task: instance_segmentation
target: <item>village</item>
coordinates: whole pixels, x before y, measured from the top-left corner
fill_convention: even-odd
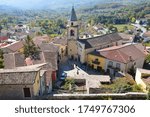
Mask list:
[[[146,19],[136,19],[135,23],[131,24],[133,28],[132,30],[127,30],[124,32],[114,32],[105,27],[101,23],[92,27],[94,32],[97,32],[99,35],[90,34],[86,32],[81,35],[79,35],[80,24],[74,7],[73,6],[67,23],[66,36],[57,37],[51,38],[47,35],[36,35],[39,29],[35,28],[31,28],[27,25],[21,22],[15,26],[10,28],[7,30],[0,29],[0,52],[3,53],[3,60],[0,59],[0,64],[2,60],[3,62],[2,66],[5,68],[0,69],[0,99],[50,99],[52,96],[54,100],[58,96],[63,99],[64,95],[68,96],[79,97],[85,95],[89,96],[93,94],[106,94],[108,95],[129,93],[138,95],[137,96],[144,96],[148,94],[150,90],[150,31],[145,28],[147,21]],[[131,34],[127,32],[134,32]]]

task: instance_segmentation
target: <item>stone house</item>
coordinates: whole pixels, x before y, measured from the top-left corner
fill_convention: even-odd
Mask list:
[[[0,99],[34,99],[35,97],[42,96],[45,92],[46,88],[45,81],[46,78],[44,74],[46,73],[42,71],[41,72],[41,67],[47,64],[38,64],[40,65],[28,66],[21,67],[17,67],[14,69],[1,69],[0,72]]]

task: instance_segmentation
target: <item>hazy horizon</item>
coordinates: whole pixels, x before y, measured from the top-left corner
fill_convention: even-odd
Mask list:
[[[76,5],[74,6],[81,4],[93,2],[104,1],[102,0],[79,0],[81,1],[77,0],[0,0],[0,5],[5,5],[18,8],[26,9],[30,9],[45,8],[63,8],[63,7],[65,8],[69,6]]]
[[[5,5],[18,8],[25,9],[42,9],[40,8],[48,9],[46,8],[50,9],[63,8],[67,8],[72,6],[73,5],[77,7],[87,5],[91,6],[92,5],[96,5],[98,3],[116,2],[121,2],[132,1],[130,0],[0,0],[0,5]]]

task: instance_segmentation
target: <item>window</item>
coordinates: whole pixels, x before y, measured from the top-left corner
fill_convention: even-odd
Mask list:
[[[24,93],[24,97],[31,97],[30,88],[23,88]]]
[[[64,53],[64,51],[62,47],[61,49],[61,53]]]
[[[45,81],[42,81],[42,86],[45,86]]]
[[[120,69],[120,66],[122,66],[118,63],[116,63],[116,68]]]
[[[94,60],[98,62],[98,59],[97,58]]]
[[[95,64],[99,65],[100,63],[97,57],[96,59],[91,62],[94,64]]]
[[[74,30],[71,30],[70,32],[70,36],[75,36],[75,34]]]
[[[108,66],[112,67],[113,66],[113,62],[111,61],[109,61]]]

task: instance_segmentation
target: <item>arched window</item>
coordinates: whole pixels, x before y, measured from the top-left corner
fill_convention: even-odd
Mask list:
[[[75,36],[75,34],[74,30],[71,30],[70,32],[70,36]]]

